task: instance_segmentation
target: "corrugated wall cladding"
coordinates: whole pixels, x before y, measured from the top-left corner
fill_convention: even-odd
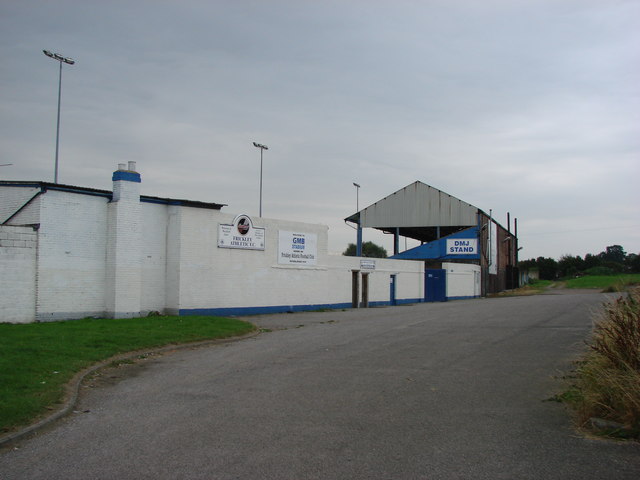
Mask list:
[[[362,226],[373,228],[401,227],[460,226],[476,226],[478,208],[435,188],[420,182],[415,182],[361,211]]]

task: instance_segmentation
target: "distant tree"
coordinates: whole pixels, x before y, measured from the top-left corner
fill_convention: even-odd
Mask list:
[[[552,258],[538,257],[536,260],[539,269],[540,279],[549,280],[553,280],[557,278],[558,272],[558,265],[556,261]]]
[[[605,261],[600,264],[600,266],[608,269],[613,273],[621,273],[623,272],[625,268],[623,264],[618,262],[609,261]]]
[[[561,277],[570,277],[581,272],[591,275],[606,275],[624,272],[640,272],[640,254],[626,254],[623,247],[619,245],[606,246],[605,251],[595,254],[588,253],[583,257],[566,254],[560,257],[558,261],[552,258],[540,257],[519,262],[520,270],[533,269],[539,270],[539,279],[551,280]]]
[[[625,267],[627,271],[634,273],[640,273],[640,254],[632,254],[627,255],[625,259]]]
[[[518,268],[522,270],[526,270],[530,269],[537,268],[537,264],[535,259],[527,259],[529,260],[519,261],[518,264]]]
[[[519,268],[524,270],[527,269],[538,269],[540,279],[547,280],[555,280],[558,276],[558,262],[552,258],[539,257],[536,259],[532,259],[519,262]]]
[[[600,252],[599,256],[603,261],[614,262],[621,264],[623,264],[626,256],[626,254],[622,246],[618,245],[613,245],[611,246],[607,246],[605,252]]]
[[[362,257],[383,258],[387,258],[387,251],[383,247],[376,244],[370,241],[362,243]],[[356,244],[350,243],[347,248],[343,253],[344,256],[356,256],[357,250]]]
[[[584,268],[585,270],[596,267],[600,266],[601,261],[602,261],[598,255],[590,254],[586,254],[584,260]]]
[[[579,272],[584,270],[585,266],[585,262],[580,256],[564,255],[560,257],[557,263],[558,271],[558,275],[561,277],[570,277],[574,276]]]

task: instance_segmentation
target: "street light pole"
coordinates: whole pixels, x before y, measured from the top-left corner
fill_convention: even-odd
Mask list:
[[[262,182],[263,176],[263,151],[268,149],[269,148],[265,145],[259,144],[260,143],[253,142],[254,147],[259,148],[260,150],[260,194],[259,213],[259,217],[262,217],[262,190],[263,180]]]
[[[356,256],[358,257],[362,256],[362,228],[360,215],[358,215],[357,233],[356,250]],[[356,212],[359,212],[359,193],[360,185],[354,182],[353,183],[354,187],[356,187]]]
[[[59,62],[59,85],[58,94],[57,117],[56,139],[55,158],[54,183],[58,184],[58,164],[59,142],[60,120],[61,98],[62,65],[64,63],[71,65],[74,65],[75,61],[70,58],[64,57],[57,53],[53,53],[47,50],[43,50],[43,53],[47,56]]]
[[[357,204],[356,212],[360,211],[359,210],[359,190],[361,186],[358,184],[354,182],[353,183],[353,184],[356,188],[356,195],[357,201],[356,206]]]

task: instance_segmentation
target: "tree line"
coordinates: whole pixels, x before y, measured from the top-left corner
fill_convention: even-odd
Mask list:
[[[549,280],[566,277],[573,277],[581,275],[609,275],[623,273],[640,273],[640,254],[627,254],[621,245],[611,245],[598,254],[587,254],[583,257],[568,255],[563,255],[557,260],[552,258],[540,257],[519,262],[518,266],[522,270],[538,269],[540,279]]]
[[[362,257],[387,258],[387,253],[386,249],[370,241],[367,241],[362,243]],[[357,246],[353,243],[349,243],[347,249],[341,254],[344,256],[356,256],[357,252]]]

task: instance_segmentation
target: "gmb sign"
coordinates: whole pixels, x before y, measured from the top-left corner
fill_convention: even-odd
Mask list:
[[[316,265],[317,261],[317,235],[309,233],[302,233],[283,231],[279,231],[278,263],[288,265]]]
[[[477,244],[477,238],[456,238],[454,239],[447,239],[446,244],[446,255],[475,255],[478,253]]]

